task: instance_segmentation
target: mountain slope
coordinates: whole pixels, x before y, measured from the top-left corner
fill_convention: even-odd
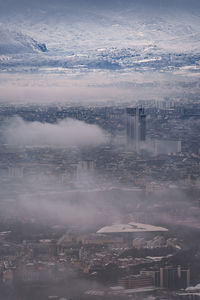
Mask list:
[[[20,54],[27,53],[42,52],[46,52],[47,50],[46,45],[38,42],[29,36],[21,33],[19,32],[11,31],[7,29],[0,27],[0,37],[1,35],[0,44],[0,55]]]

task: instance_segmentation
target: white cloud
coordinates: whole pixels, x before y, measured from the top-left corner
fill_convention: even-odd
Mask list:
[[[100,144],[105,142],[106,138],[104,133],[98,126],[85,123],[86,122],[70,119],[63,120],[55,124],[35,122],[27,122],[22,119],[18,117],[13,117],[3,133],[7,143],[11,145],[18,146],[44,146],[46,145],[54,147],[84,146],[91,146]]]

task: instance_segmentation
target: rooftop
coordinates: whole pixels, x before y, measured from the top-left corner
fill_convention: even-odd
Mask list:
[[[124,233],[141,232],[167,232],[168,230],[168,229],[161,227],[151,225],[147,224],[135,223],[136,222],[131,222],[127,224],[114,224],[110,226],[106,226],[97,231],[97,233]]]

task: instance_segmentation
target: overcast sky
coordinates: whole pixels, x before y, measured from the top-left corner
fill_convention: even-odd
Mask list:
[[[58,1],[50,0],[37,0],[33,1],[29,0],[6,0],[8,1],[0,0],[1,7],[6,9],[10,8],[10,10],[23,9],[29,7],[47,7],[53,5],[59,5],[81,8],[79,7],[90,8],[95,8],[93,7],[107,9],[117,7],[128,7],[137,5],[155,8],[164,7],[175,8],[179,9],[192,8],[200,7],[199,0],[108,0],[110,1],[104,0],[56,0]]]

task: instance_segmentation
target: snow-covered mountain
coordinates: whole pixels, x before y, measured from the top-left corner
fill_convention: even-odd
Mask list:
[[[29,53],[42,52],[46,52],[47,50],[46,46],[44,43],[40,43],[36,41],[36,40],[29,36],[20,32],[14,31],[1,27],[0,28],[0,55],[7,55],[20,54]]]
[[[19,5],[14,5],[14,0],[10,0],[16,9],[7,8],[5,3],[0,12],[1,19],[0,28],[0,72],[6,73],[29,74],[49,74],[56,77],[60,76],[65,79],[72,80],[69,85],[74,84],[76,78],[91,89],[95,86],[102,87],[134,88],[147,86],[148,87],[157,87],[163,86],[163,81],[168,91],[171,86],[182,89],[187,87],[196,92],[199,88],[198,77],[200,73],[200,7],[192,5],[192,1],[198,4],[196,0],[191,0],[191,5],[185,0],[162,1],[156,0],[149,1],[145,0],[125,0],[122,4],[122,0],[101,1],[93,0],[61,0],[37,1],[27,6],[23,0],[16,0]],[[2,14],[3,9],[6,13]]]
[[[46,52],[48,46],[48,54],[44,55],[37,55],[37,59],[34,58],[31,65],[50,67],[63,67],[65,68],[81,66],[85,68],[110,69],[133,67],[136,63],[136,70],[140,64],[141,66],[148,65],[154,68],[159,69],[164,66],[170,66],[172,61],[178,60],[178,65],[182,67],[184,58],[186,66],[189,62],[193,65],[200,57],[193,58],[199,53],[200,37],[199,21],[200,19],[198,13],[170,14],[158,15],[154,12],[142,12],[132,8],[127,8],[121,11],[115,10],[109,11],[81,9],[81,13],[72,9],[61,9],[60,6],[55,6],[54,17],[52,11],[40,10],[35,15],[33,12],[28,14],[26,18],[20,14],[16,17],[14,22],[9,17],[5,23],[9,31],[0,27],[0,55],[32,54]],[[30,56],[27,61],[25,55],[23,64],[30,63]],[[22,63],[22,57],[18,57],[18,62]],[[44,41],[38,44],[37,40]]]
[[[82,70],[117,70],[129,72],[133,71],[170,71],[179,69],[188,66],[199,68],[200,56],[197,50],[200,42],[200,34],[191,26],[184,24],[181,31],[181,25],[177,26],[177,33],[175,30],[176,25],[170,25],[162,20],[158,19],[152,21],[150,25],[147,19],[145,24],[140,20],[131,25],[118,22],[117,24],[110,20],[110,26],[106,27],[103,21],[100,26],[82,23],[71,24],[60,22],[55,27],[51,24],[45,25],[40,23],[30,26],[28,23],[19,25],[19,32],[4,29],[0,29],[0,34],[2,38],[0,41],[0,54],[1,68],[18,71],[24,67],[32,69],[37,67],[37,70],[47,68],[51,69],[66,71],[67,69]],[[35,40],[38,36],[45,43],[39,43]],[[10,58],[5,60],[5,56]]]

